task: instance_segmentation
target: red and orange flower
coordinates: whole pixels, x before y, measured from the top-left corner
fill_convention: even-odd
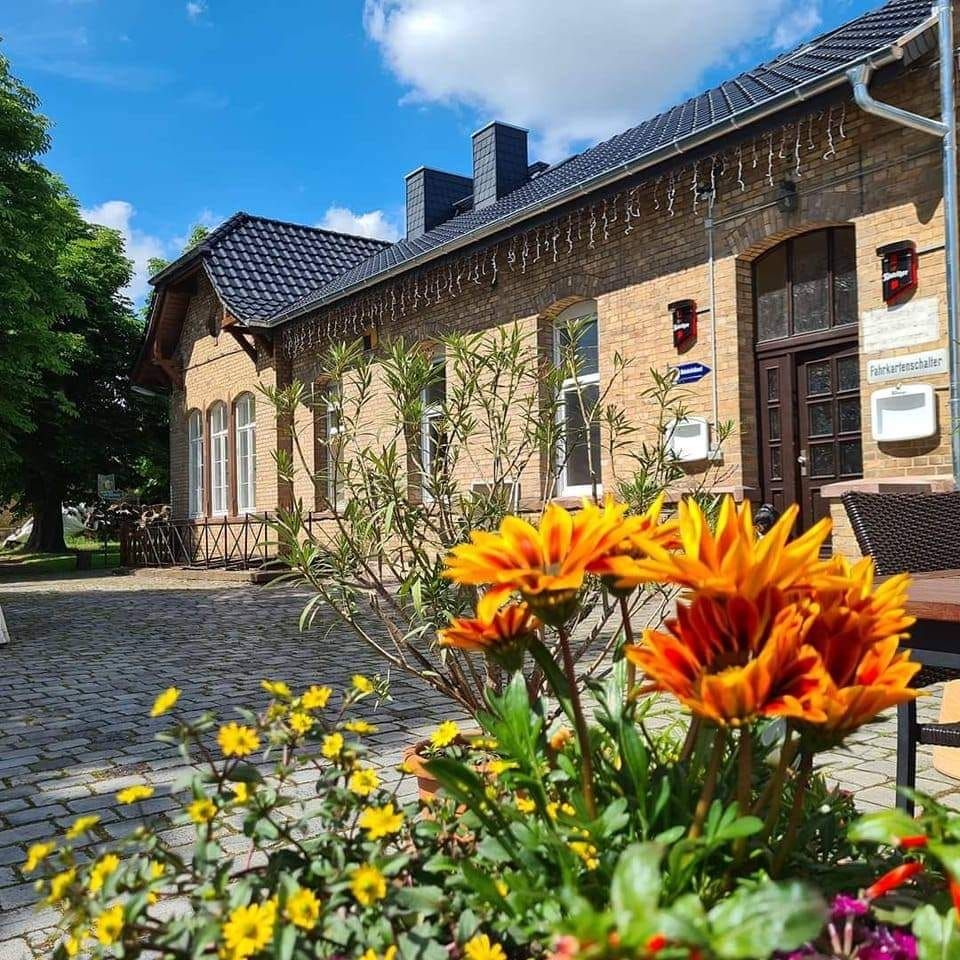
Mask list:
[[[540,623],[525,603],[511,602],[502,606],[502,596],[489,590],[478,603],[475,618],[454,618],[448,627],[438,633],[441,646],[483,653],[509,669],[520,669],[524,652],[540,627]]]

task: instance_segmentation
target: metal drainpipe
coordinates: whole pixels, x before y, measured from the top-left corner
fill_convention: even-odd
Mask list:
[[[957,262],[958,246],[958,185],[954,69],[952,0],[937,0],[935,7],[938,21],[941,121],[930,119],[875,100],[869,93],[869,83],[873,73],[872,65],[864,65],[851,69],[847,74],[852,86],[856,103],[864,111],[940,138],[942,142],[944,217],[944,238],[948,313],[949,397],[952,465],[955,484],[960,488],[960,315],[960,269]]]
[[[707,236],[709,275],[710,301],[711,344],[712,352],[712,395],[713,417],[713,434],[711,438],[710,451],[712,455],[717,448],[719,431],[719,380],[718,359],[719,355],[718,346],[718,319],[716,313],[716,290],[714,236],[714,223],[712,212],[704,221]],[[713,196],[711,196],[711,208],[713,204]]]

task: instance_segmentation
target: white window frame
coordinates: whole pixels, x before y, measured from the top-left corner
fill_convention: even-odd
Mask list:
[[[211,477],[211,514],[215,516],[227,516],[229,509],[229,421],[227,404],[219,402],[210,408],[209,420]]]
[[[192,410],[188,416],[188,516],[193,517],[200,517],[204,511],[204,440],[203,417],[199,410]]]
[[[570,323],[588,317],[593,319],[597,329],[598,354],[596,371],[564,379],[561,385],[557,414],[558,437],[557,450],[559,463],[558,476],[559,494],[563,496],[591,496],[595,490],[592,484],[572,484],[568,482],[567,470],[568,466],[565,442],[567,395],[572,394],[579,405],[578,393],[585,387],[596,385],[599,393],[599,319],[596,301],[584,300],[573,304],[562,311],[556,318],[553,325],[553,342],[554,362],[559,365],[561,361],[561,332],[567,330]],[[595,470],[602,477],[601,468],[602,444],[596,451]],[[598,480],[595,488],[598,493],[602,491],[602,483]]]
[[[428,397],[428,390],[425,386],[421,394],[421,399],[423,406],[420,434],[421,493],[424,500],[433,500],[433,495],[428,489],[428,480],[433,474],[433,452],[431,448],[431,432],[434,421],[442,420],[444,415],[443,403],[430,403]],[[443,350],[437,350],[430,361],[433,369],[440,368],[443,372],[444,396],[446,392],[446,359]]]
[[[235,437],[237,488],[237,509],[239,514],[252,513],[256,508],[256,409],[254,396],[250,393],[243,393],[235,402],[234,408],[235,416]]]
[[[328,504],[338,509],[344,505],[343,491],[339,482],[340,476],[339,463],[341,454],[336,450],[344,433],[341,417],[340,384],[331,381],[323,389],[323,402],[325,406],[324,428],[325,432],[325,453],[324,470],[325,496]]]

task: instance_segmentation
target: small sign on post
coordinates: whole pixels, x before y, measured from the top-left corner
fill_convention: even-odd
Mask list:
[[[122,500],[123,492],[116,489],[115,474],[98,474],[97,484],[98,498],[104,501],[112,502]]]
[[[697,383],[711,372],[711,368],[705,364],[698,362],[681,363],[672,369],[675,371],[675,382],[680,385]]]

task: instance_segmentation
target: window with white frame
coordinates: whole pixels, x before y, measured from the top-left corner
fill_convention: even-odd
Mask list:
[[[323,385],[321,397],[324,427],[322,464],[323,496],[330,507],[341,507],[344,501],[341,477],[342,442],[343,430],[341,419],[341,408],[340,385],[334,381]]]
[[[238,398],[235,404],[235,411],[237,491],[237,508],[240,513],[252,512],[255,508],[256,498],[256,438],[255,401],[252,394],[246,393]]]
[[[422,391],[423,410],[421,428],[421,452],[422,488],[425,497],[432,496],[443,469],[443,460],[445,456],[446,438],[443,425],[446,396],[446,365],[443,353],[437,353],[433,357],[429,381]]]
[[[559,492],[565,495],[585,495],[600,487],[601,436],[598,412],[599,400],[599,367],[597,309],[595,301],[581,301],[567,308],[556,318],[554,329],[555,361],[563,373],[558,414],[558,456]]]
[[[228,511],[228,418],[226,404],[220,402],[212,407],[209,417],[211,475],[211,511],[213,515],[224,516]]]
[[[202,514],[204,507],[203,472],[203,424],[201,412],[196,409],[189,414],[188,423],[188,511],[191,517],[196,517]]]

